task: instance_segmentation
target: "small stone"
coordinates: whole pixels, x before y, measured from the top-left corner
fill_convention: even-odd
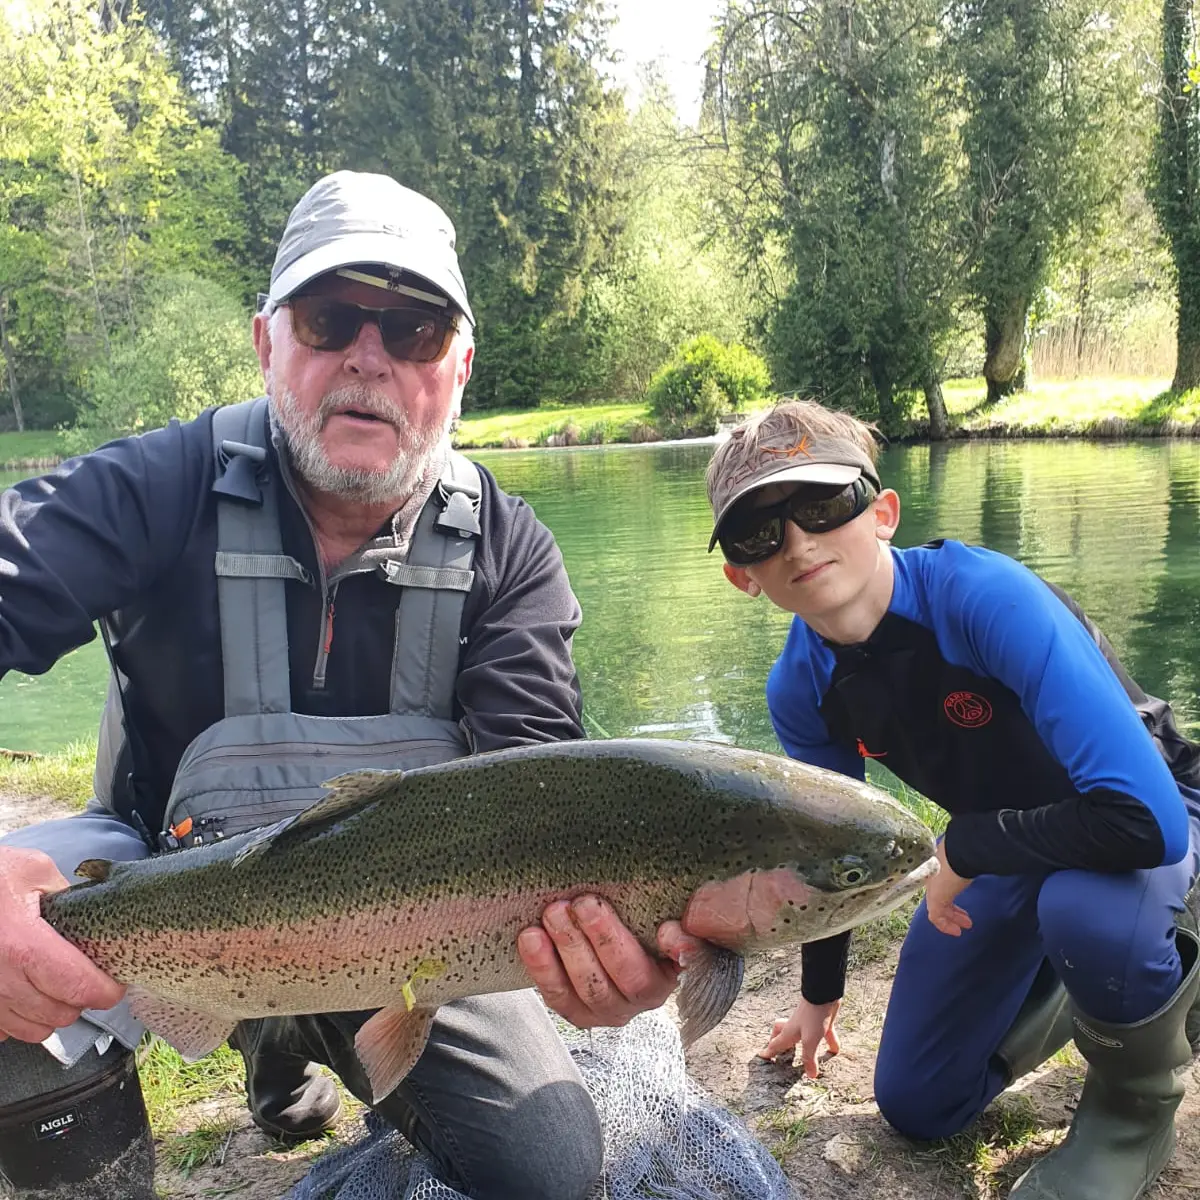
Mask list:
[[[827,1142],[823,1149],[823,1157],[847,1175],[852,1176],[859,1174],[868,1166],[872,1155],[872,1149],[869,1144],[858,1140],[848,1133],[839,1133]]]

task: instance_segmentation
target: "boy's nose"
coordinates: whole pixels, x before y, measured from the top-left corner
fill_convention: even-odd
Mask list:
[[[788,519],[784,525],[783,542],[782,549],[785,556],[791,558],[801,557],[809,551],[814,543],[815,535],[809,533],[802,529],[795,521]]]

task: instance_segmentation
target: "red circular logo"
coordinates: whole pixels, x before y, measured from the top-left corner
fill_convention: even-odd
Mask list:
[[[956,691],[949,694],[944,700],[944,711],[951,722],[965,728],[979,728],[989,723],[993,715],[992,707],[987,699],[975,693],[967,691]]]

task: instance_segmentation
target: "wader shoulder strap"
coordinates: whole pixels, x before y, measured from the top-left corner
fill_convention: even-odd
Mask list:
[[[463,607],[474,578],[472,564],[480,530],[478,515],[482,487],[477,467],[463,456],[452,450],[441,480],[419,514],[406,563],[387,562],[383,569],[389,581],[405,588],[397,613],[393,662],[391,711],[412,712],[451,720],[460,653],[460,632]]]
[[[218,409],[213,416],[213,441],[218,473],[212,490],[217,494],[218,535],[215,568],[217,576],[226,716],[291,711],[285,579],[312,580],[302,564],[283,554],[278,513],[278,494],[283,482],[277,474],[261,468],[267,460],[270,437],[268,403],[265,397]]]

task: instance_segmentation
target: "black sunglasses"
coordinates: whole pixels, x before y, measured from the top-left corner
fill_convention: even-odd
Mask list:
[[[424,363],[440,361],[447,352],[458,326],[458,314],[411,306],[380,308],[368,307],[320,295],[300,295],[288,300],[293,331],[299,343],[318,350],[342,351],[353,343],[365,321],[373,320],[379,328],[382,342],[389,355],[397,360]]]
[[[722,523],[718,533],[718,540],[725,558],[731,565],[744,567],[766,561],[782,548],[789,520],[810,534],[827,533],[848,523],[864,513],[877,495],[876,490],[865,478],[861,477],[849,485],[831,492],[814,491],[813,487],[802,487],[772,506],[756,507],[746,502],[737,505]]]

